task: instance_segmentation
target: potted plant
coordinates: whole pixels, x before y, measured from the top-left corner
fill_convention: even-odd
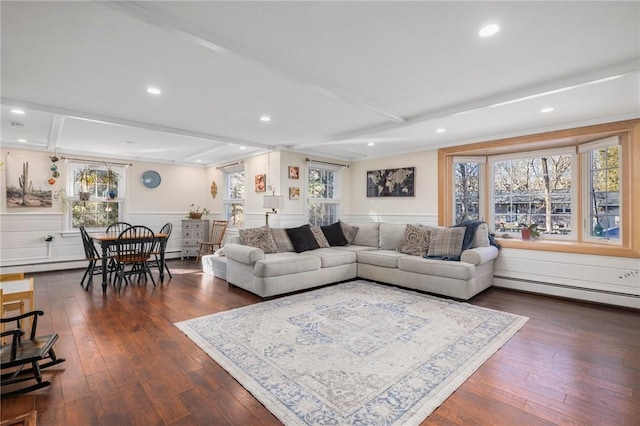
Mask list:
[[[202,208],[198,205],[192,204],[191,203],[189,212],[187,214],[186,218],[191,219],[199,219],[204,215],[208,215],[212,212],[207,208]]]
[[[117,196],[118,179],[119,177],[118,173],[112,170],[111,166],[109,164],[105,163],[107,170],[105,177],[107,188],[104,195],[110,199],[115,199]]]
[[[522,239],[523,240],[537,239],[540,235],[538,228],[539,225],[537,223],[533,223],[521,229],[521,233]]]
[[[77,169],[75,173],[75,181],[79,186],[78,195],[81,201],[88,201],[90,197],[92,188],[95,184],[97,180],[97,175],[96,170],[87,165],[84,169]]]

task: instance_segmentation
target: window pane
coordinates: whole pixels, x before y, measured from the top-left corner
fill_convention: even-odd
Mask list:
[[[336,172],[333,170],[329,170],[314,168],[309,168],[308,189],[309,198],[316,198],[333,199],[335,186]]]
[[[225,218],[228,220],[229,226],[236,227],[244,227],[244,205],[240,203],[229,203],[225,205]]]
[[[71,204],[72,220],[72,227],[75,228],[82,226],[89,228],[102,227],[106,227],[111,224],[119,221],[119,216],[120,204],[117,202],[95,201],[73,201]]]
[[[620,239],[620,183],[619,146],[613,146],[596,150],[589,152],[590,160],[590,225],[589,234],[594,237],[603,237],[614,239]]]
[[[313,202],[309,204],[309,222],[311,225],[322,226],[328,225],[337,222],[338,219],[337,214],[337,203],[323,203]]]
[[[229,199],[244,199],[245,193],[245,175],[244,170],[238,170],[240,171],[225,172],[226,192],[226,197]]]
[[[571,209],[571,155],[552,156],[500,161],[494,163],[494,178],[493,193],[495,221],[495,229],[499,232],[515,232],[534,223],[538,224],[538,230],[544,234],[570,234],[572,230]]]
[[[479,220],[479,170],[480,168],[478,163],[455,163],[454,185],[455,189],[455,212],[456,224],[464,220]]]

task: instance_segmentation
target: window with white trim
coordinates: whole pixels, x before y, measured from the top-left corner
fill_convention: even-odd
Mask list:
[[[322,165],[311,162],[307,164],[307,208],[308,224],[320,226],[328,225],[337,221],[339,216],[340,196],[339,180],[340,166],[336,167],[326,165]]]
[[[479,220],[483,219],[482,212],[484,208],[483,198],[484,191],[483,187],[484,179],[484,165],[486,162],[486,157],[454,157],[453,162],[453,174],[454,196],[453,198],[455,223],[459,223],[465,220]]]
[[[582,207],[585,214],[584,234],[586,239],[605,239],[619,242],[621,233],[621,199],[622,195],[621,188],[621,151],[618,137],[612,137],[579,146],[579,151],[584,157],[583,185],[588,193],[583,198],[587,205]]]
[[[68,172],[67,199],[65,200],[67,221],[70,229],[76,229],[82,226],[89,229],[98,229],[105,228],[111,224],[122,220],[124,209],[126,181],[125,167],[121,165],[113,165],[105,163],[68,162]]]
[[[245,215],[244,212],[244,203],[246,183],[244,166],[224,169],[224,187],[225,187],[223,204],[224,206],[224,217],[228,222],[230,227],[235,227],[240,228],[244,226]]]
[[[491,201],[491,215],[494,219],[492,226],[497,233],[514,233],[514,236],[519,236],[521,230],[535,224],[540,234],[551,236],[573,236],[575,231],[574,227],[577,222],[576,214],[572,208],[572,200],[578,199],[574,190],[578,187],[572,184],[572,169],[576,167],[577,158],[575,154],[575,147],[495,156],[489,157],[491,183],[490,187]]]

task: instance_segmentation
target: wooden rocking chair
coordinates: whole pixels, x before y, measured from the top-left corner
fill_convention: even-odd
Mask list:
[[[200,242],[199,245],[199,249],[194,263],[198,263],[198,259],[204,254],[212,253],[215,249],[215,247],[221,248],[226,230],[228,224],[226,220],[213,220],[210,236],[208,241]]]
[[[1,332],[2,343],[5,338],[11,336],[10,342],[0,346],[0,365],[2,370],[12,370],[1,375],[0,384],[2,388],[2,398],[10,397],[30,392],[49,386],[51,383],[42,379],[41,369],[49,367],[64,362],[65,358],[57,358],[53,346],[58,338],[58,334],[36,337],[37,317],[45,314],[40,310],[30,312],[14,317],[0,318],[0,323],[8,323],[16,320],[17,328]],[[31,321],[31,331],[28,340],[21,337],[26,333],[21,329],[21,320],[29,317],[33,317]],[[5,391],[6,386],[35,379],[36,383],[26,387]],[[26,365],[32,367],[24,369]],[[49,360],[49,361],[42,363],[39,362]]]

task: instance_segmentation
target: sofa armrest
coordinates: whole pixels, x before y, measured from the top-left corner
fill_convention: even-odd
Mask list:
[[[252,265],[259,260],[263,260],[265,257],[264,251],[258,248],[234,243],[229,243],[224,246],[224,252],[227,257],[241,263]]]
[[[479,247],[463,251],[460,259],[461,261],[473,264],[477,266],[488,262],[498,257],[498,249],[494,246],[488,246],[486,247]]]

